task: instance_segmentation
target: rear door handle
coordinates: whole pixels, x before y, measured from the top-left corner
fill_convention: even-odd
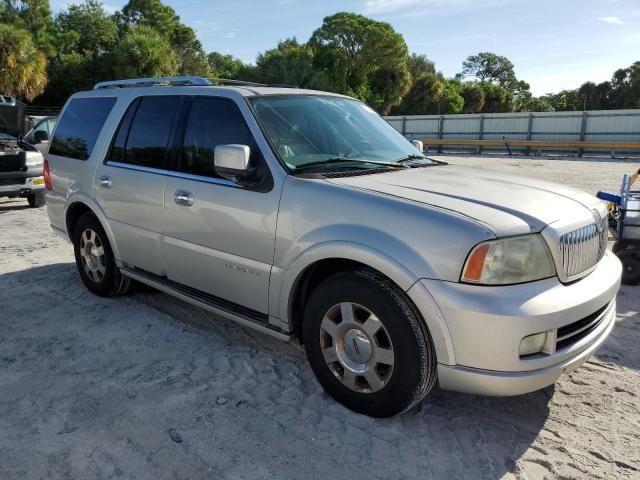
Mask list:
[[[176,204],[189,207],[193,205],[194,201],[194,197],[192,193],[184,190],[176,190],[174,193],[174,200]]]
[[[112,181],[111,177],[106,176],[103,176],[99,177],[98,181],[101,186],[105,188],[111,188],[112,186]]]

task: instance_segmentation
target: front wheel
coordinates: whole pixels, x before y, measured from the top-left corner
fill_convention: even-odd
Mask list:
[[[388,417],[404,412],[419,402],[429,392],[436,380],[436,357],[432,340],[419,314],[402,291],[387,279],[367,269],[355,272],[339,273],[322,282],[312,293],[304,312],[303,338],[309,362],[320,383],[336,400],[354,411],[375,417]]]

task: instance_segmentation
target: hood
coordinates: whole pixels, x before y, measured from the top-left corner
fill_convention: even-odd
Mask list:
[[[452,211],[471,218],[493,230],[497,236],[515,235],[540,231],[548,225],[563,219],[578,221],[583,218],[585,223],[593,222],[592,208],[600,202],[596,197],[575,189],[558,184],[490,171],[452,165],[423,168],[413,168],[376,174],[335,178],[327,181],[404,199]]]

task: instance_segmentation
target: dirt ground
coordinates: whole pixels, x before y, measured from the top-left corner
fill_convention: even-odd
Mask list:
[[[74,266],[71,245],[51,232],[45,209],[29,210],[24,201],[2,199],[0,203],[0,479],[157,479],[350,478],[389,479],[545,478],[640,479],[640,287],[624,287],[620,292],[618,322],[607,342],[587,364],[545,390],[514,398],[487,398],[434,390],[421,405],[399,418],[376,420],[350,412],[323,393],[299,348],[242,328],[161,293],[145,290],[115,299],[96,298],[84,288]],[[446,156],[443,160],[559,181],[592,192],[601,189],[617,189],[621,175],[640,165],[624,162]]]

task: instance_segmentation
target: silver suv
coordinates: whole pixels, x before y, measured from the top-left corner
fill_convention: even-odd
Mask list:
[[[215,86],[202,78],[182,77],[106,82],[70,98],[54,131],[45,166],[48,211],[53,229],[72,240],[79,274],[89,290],[103,296],[125,293],[132,278],[217,314],[286,341],[295,339],[303,343],[311,366],[320,383],[339,403],[370,416],[386,417],[408,410],[425,396],[437,380],[441,388],[486,395],[516,395],[540,389],[585,362],[607,338],[615,323],[615,299],[621,276],[620,262],[607,249],[606,206],[593,196],[555,184],[454,166],[429,159],[366,105],[345,96],[316,91],[245,84]]]

